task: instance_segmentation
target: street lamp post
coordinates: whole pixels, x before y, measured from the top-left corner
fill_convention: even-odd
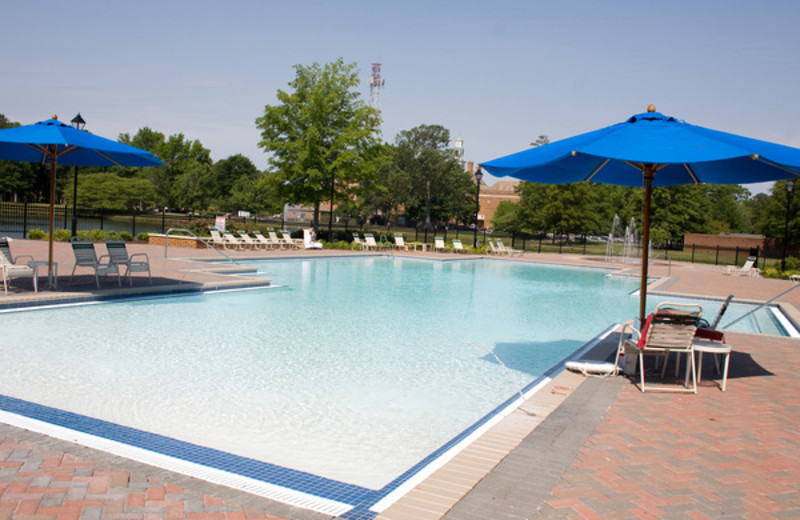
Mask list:
[[[785,223],[784,229],[783,250],[781,265],[781,271],[786,271],[786,259],[788,250],[789,234],[789,225],[791,205],[795,182],[792,178],[786,182],[786,200]]]
[[[476,199],[475,222],[473,247],[477,249],[478,245],[478,224],[480,208],[480,185],[483,177],[483,173],[481,168],[479,165],[475,174],[476,184]]]
[[[73,207],[71,233],[73,237],[77,236],[77,215],[76,211],[77,197],[78,168],[75,164],[74,169],[73,198]],[[73,127],[79,130],[83,130],[86,123],[81,116],[79,112],[71,121]]]

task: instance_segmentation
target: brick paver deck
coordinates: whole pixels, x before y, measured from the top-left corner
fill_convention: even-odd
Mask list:
[[[625,378],[588,379],[445,515],[450,518],[800,518],[800,340],[735,333],[730,340],[734,350],[726,393],[719,390],[709,361],[697,395],[643,393]],[[316,514],[12,427],[0,423],[0,518],[32,519],[234,519],[257,518],[299,520],[324,518]],[[738,298],[765,301],[791,286],[786,282],[726,277],[716,267],[677,264],[652,268],[655,276],[672,276],[660,284],[665,292],[722,297],[734,292]],[[163,248],[134,245],[132,250],[150,253],[157,287],[182,280],[186,283],[221,283],[230,279],[206,271],[182,256],[214,257],[213,252],[170,250],[170,258],[163,258]],[[550,255],[525,255],[532,260],[607,266],[596,259]],[[46,244],[20,240],[13,243],[14,254],[32,253],[38,259],[46,257]],[[72,268],[69,245],[57,244],[56,256],[62,281]],[[6,302],[37,298],[25,290],[24,281],[15,281]],[[780,301],[789,308],[800,309],[800,289]],[[41,298],[64,297],[63,291],[42,293]],[[233,253],[239,256],[261,256],[265,253]]]

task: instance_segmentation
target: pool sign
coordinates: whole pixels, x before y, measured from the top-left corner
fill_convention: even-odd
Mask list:
[[[227,230],[226,229],[226,217],[224,216],[217,216],[215,220],[215,226],[218,230],[223,231]]]

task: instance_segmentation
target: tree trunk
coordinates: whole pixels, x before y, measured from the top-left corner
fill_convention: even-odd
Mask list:
[[[431,221],[431,205],[430,182],[429,178],[426,182],[426,204],[425,213],[426,211],[425,218],[425,229],[431,229],[432,226]]]

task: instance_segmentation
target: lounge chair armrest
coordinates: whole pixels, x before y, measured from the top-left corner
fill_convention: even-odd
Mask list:
[[[35,261],[34,257],[31,255],[26,255],[19,255],[15,257],[14,262],[15,264],[20,265],[21,265],[21,259],[30,259],[24,262],[26,266],[30,263]]]
[[[135,253],[130,255],[129,256],[129,261],[133,261],[134,258],[139,257],[144,257],[144,261],[148,263],[149,263],[149,258],[147,254],[145,253]]]

